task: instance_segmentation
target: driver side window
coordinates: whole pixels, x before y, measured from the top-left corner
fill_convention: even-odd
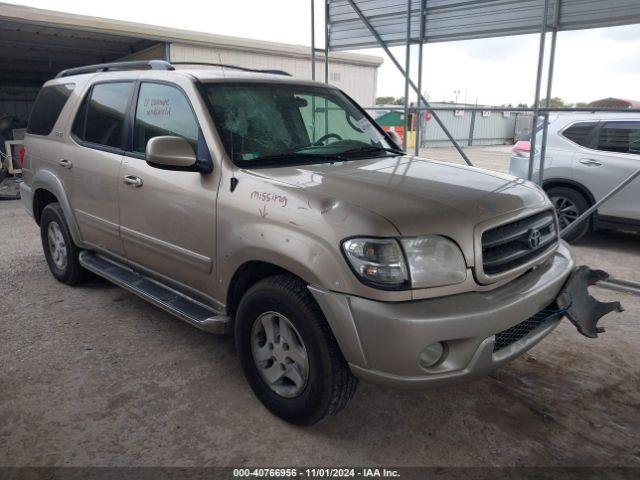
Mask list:
[[[135,116],[133,148],[135,152],[145,153],[147,143],[151,138],[159,136],[177,136],[185,138],[197,152],[197,146],[199,127],[188,100],[180,89],[170,85],[153,83],[141,83]]]
[[[597,149],[599,150],[620,153],[640,154],[640,122],[608,122],[602,128],[599,136]]]

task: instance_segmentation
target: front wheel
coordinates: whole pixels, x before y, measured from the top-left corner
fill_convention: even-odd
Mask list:
[[[278,275],[262,280],[248,290],[241,300],[236,317],[235,340],[244,373],[253,391],[260,400],[272,413],[289,422],[302,425],[312,425],[341,410],[355,393],[357,380],[352,374],[321,311],[309,293],[304,283],[291,275]]]
[[[553,187],[546,191],[556,210],[558,217],[561,231],[572,223],[589,208],[589,204],[582,194],[572,188],[564,187]],[[577,240],[584,236],[590,229],[590,220],[586,219],[564,237],[567,241],[572,242]]]

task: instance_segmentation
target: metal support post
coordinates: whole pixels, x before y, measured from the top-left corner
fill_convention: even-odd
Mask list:
[[[476,114],[476,110],[474,109],[471,114],[470,128],[469,133],[468,146],[472,146],[473,144],[474,132],[475,128]]]
[[[552,91],[552,86],[555,62],[555,57],[558,27],[560,12],[561,0],[555,0],[551,42],[550,48],[549,71],[548,69],[547,89],[546,93],[545,108],[549,108],[550,106]],[[547,138],[548,134],[549,112],[545,112],[542,136],[542,142],[540,148],[540,160],[538,185],[543,186]]]
[[[543,119],[542,135],[540,149],[540,156],[538,178],[537,182],[539,186],[543,186],[544,174],[545,163],[546,149],[547,138],[548,132],[549,112],[542,113]]]
[[[353,0],[347,0],[352,8],[379,44],[402,75],[406,77],[407,73],[397,59],[392,53],[387,45],[374,28]],[[466,154],[458,143],[451,134],[435,111],[432,110],[432,116],[441,128],[449,140],[454,146],[458,152],[468,165],[472,166],[473,165]],[[427,109],[431,109],[430,103],[427,100],[418,89],[414,82],[409,79],[409,83],[413,90],[418,94],[418,98],[424,105]]]
[[[311,70],[312,68],[311,76],[311,80],[315,80],[316,75],[315,68],[316,64],[315,49],[315,9],[314,0],[311,0],[310,4],[311,8]]]
[[[325,0],[325,50],[324,54],[325,58],[324,71],[324,82],[328,84],[329,78],[329,0]]]
[[[406,72],[405,79],[404,117],[404,122],[403,149],[406,153],[408,145],[408,137],[411,124],[409,113],[409,90],[410,68],[411,40],[411,0],[407,0],[407,9],[406,13],[407,17],[406,26],[405,71]]]
[[[426,0],[420,0],[420,35],[418,59],[418,90],[422,93],[423,65],[423,53],[425,30],[425,6]],[[419,109],[415,113],[417,117],[416,127],[415,142],[414,155],[419,156],[420,141],[421,143],[420,135],[421,131],[423,114]],[[420,107],[422,103],[418,95],[418,107]]]
[[[325,0],[325,49],[324,80],[325,84],[329,84],[329,34],[329,0]],[[327,135],[329,130],[328,125],[329,118],[328,113],[328,102],[325,96],[324,102],[325,108],[324,107],[325,123],[325,135]]]
[[[536,83],[535,96],[533,108],[533,114],[531,134],[531,146],[528,173],[528,180],[532,180],[533,175],[536,141],[536,134],[539,111],[539,105],[542,76],[547,25],[547,18],[548,14],[549,0],[544,0],[544,5],[542,17],[540,36],[540,41],[537,72]]]

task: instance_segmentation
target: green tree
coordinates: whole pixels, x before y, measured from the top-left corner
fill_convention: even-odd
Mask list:
[[[383,105],[394,104],[395,100],[396,100],[395,97],[389,96],[382,96],[376,98],[376,105]]]
[[[565,103],[561,98],[557,97],[552,97],[550,100],[550,107],[553,108],[568,108],[572,106],[574,106],[573,105],[569,103]],[[539,107],[546,107],[546,99],[540,99],[538,103]]]

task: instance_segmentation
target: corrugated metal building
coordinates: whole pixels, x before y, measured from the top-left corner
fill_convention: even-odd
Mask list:
[[[470,105],[436,102],[432,102],[431,105],[452,135],[456,141],[463,145],[496,145],[513,143],[515,132],[517,114],[506,108],[502,111],[472,111],[468,108],[497,108],[493,106]],[[421,147],[433,147],[450,146],[451,143],[442,129],[427,111],[421,114],[421,134],[420,141]],[[403,112],[397,110],[393,114],[378,110],[371,112],[381,124],[395,125],[402,126],[404,122]],[[386,121],[385,116],[391,119]]]
[[[465,109],[465,105],[454,105],[450,103],[439,103],[435,102],[430,105],[435,109],[444,124],[456,141],[463,145],[485,145],[508,144],[513,142],[516,119],[516,114],[506,109],[502,111],[473,111]],[[421,139],[421,147],[428,147],[451,146],[450,142],[442,129],[428,114],[422,114]],[[455,107],[455,110],[438,110],[438,107],[449,108]],[[468,109],[477,105],[467,105]],[[495,108],[493,105],[486,108]]]
[[[311,53],[308,47],[247,39],[86,16],[0,3],[0,112],[15,115],[22,121],[26,120],[36,94],[41,84],[63,69],[83,65],[121,60],[160,59],[180,61],[223,63],[250,68],[284,70],[296,77],[311,78]],[[382,58],[366,55],[337,52],[330,54],[329,81],[343,89],[364,106],[375,105],[377,70],[382,63]],[[317,51],[316,79],[324,78],[324,51]]]

